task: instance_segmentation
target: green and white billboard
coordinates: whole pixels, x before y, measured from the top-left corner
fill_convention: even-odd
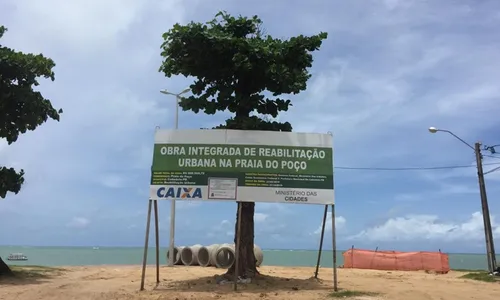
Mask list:
[[[332,136],[328,134],[314,134],[262,131],[224,130],[166,130],[158,129],[155,133],[155,141],[150,192],[150,199],[157,200],[165,199],[218,200],[228,200],[250,202],[270,202],[324,204],[334,204],[334,198]]]

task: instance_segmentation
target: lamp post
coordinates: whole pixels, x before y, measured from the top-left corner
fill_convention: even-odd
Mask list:
[[[178,94],[172,93],[166,90],[162,90],[160,91],[162,94],[175,96],[176,98],[176,104],[175,123],[175,129],[178,129],[179,117],[179,103],[181,99],[181,95],[187,93],[191,91],[191,89],[189,88],[187,88],[185,89],[179,93]]]
[[[174,267],[175,257],[174,249],[175,247],[175,208],[175,199],[171,199],[170,222],[170,230],[169,253],[169,260],[168,265]],[[177,94],[169,92],[166,90],[162,90],[160,91],[162,94],[175,96],[176,100],[175,123],[175,129],[178,129],[179,123],[179,103],[181,99],[181,95],[187,93],[192,89],[187,88]]]
[[[481,144],[480,142],[476,142],[474,147],[456,135],[452,132],[448,130],[438,129],[434,127],[431,127],[428,129],[430,133],[443,132],[448,133],[454,137],[473,150],[475,154],[476,159],[479,187],[481,200],[484,229],[486,245],[487,257],[489,271],[492,273],[496,270],[496,260],[493,237],[488,204],[486,190],[485,185],[483,168],[482,163]]]

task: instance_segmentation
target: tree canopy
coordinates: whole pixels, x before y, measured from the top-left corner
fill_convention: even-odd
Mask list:
[[[292,131],[291,123],[266,122],[256,117],[250,117],[251,112],[276,117],[280,111],[287,111],[291,101],[277,97],[284,94],[296,94],[305,90],[307,81],[311,76],[308,71],[313,62],[312,51],[318,50],[328,33],[322,33],[309,37],[301,35],[287,40],[277,39],[263,33],[261,20],[256,16],[251,17],[234,17],[224,12],[219,12],[214,19],[206,23],[192,22],[184,26],[177,24],[163,35],[162,54],[164,60],[160,70],[168,77],[175,75],[193,76],[197,79],[191,86],[193,96],[182,98],[181,107],[185,110],[191,110],[196,113],[202,111],[207,114],[213,114],[217,111],[229,111],[235,114],[234,118],[227,120],[225,126],[235,129],[250,129]],[[269,92],[274,98],[266,97],[263,92]]]
[[[45,57],[41,54],[36,55],[19,52],[0,44],[0,138],[6,139],[7,143],[11,144],[17,140],[20,134],[24,133],[29,130],[34,130],[50,118],[59,121],[61,110],[56,110],[48,99],[45,99],[39,91],[35,91],[32,87],[39,86],[38,78],[42,77],[54,80],[54,73],[52,70],[55,65],[54,61]],[[24,180],[24,170],[18,172],[12,168],[0,166],[0,197],[5,199],[7,192],[19,193]],[[0,39],[7,30],[4,26],[0,26]]]
[[[235,17],[225,12],[219,12],[213,19],[206,23],[192,22],[186,25],[175,24],[172,29],[163,34],[162,55],[164,59],[160,69],[166,76],[180,75],[196,78],[190,87],[193,95],[182,99],[179,104],[185,111],[190,110],[196,113],[214,114],[218,111],[229,111],[235,115],[216,128],[251,130],[292,131],[292,125],[288,122],[278,122],[274,120],[281,111],[287,111],[292,104],[290,99],[281,98],[280,95],[297,94],[306,89],[308,80],[311,76],[308,70],[312,65],[313,59],[312,53],[320,48],[323,40],[327,38],[327,33],[322,32],[312,36],[299,35],[288,39],[278,39],[264,33],[262,20],[256,16],[250,18],[242,16]],[[241,275],[251,277],[257,272],[253,253],[254,233],[254,203],[242,203],[241,240],[239,250]],[[232,267],[228,273],[235,272]]]

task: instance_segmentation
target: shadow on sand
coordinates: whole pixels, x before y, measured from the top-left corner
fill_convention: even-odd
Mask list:
[[[36,284],[43,283],[47,281],[52,278],[56,277],[62,274],[65,270],[60,268],[56,268],[41,266],[10,266],[12,273],[11,275],[6,275],[0,276],[0,285],[15,285]]]
[[[307,290],[333,290],[331,284],[322,283],[322,280],[313,278],[306,279],[288,278],[278,277],[266,275],[258,275],[258,277],[254,278],[251,283],[242,284],[238,284],[238,291],[250,293],[269,293],[288,292],[293,293],[294,291]],[[173,291],[171,290],[190,292],[233,292],[233,283],[217,284],[216,279],[217,275],[188,280],[170,281],[164,281],[155,287],[154,291]]]

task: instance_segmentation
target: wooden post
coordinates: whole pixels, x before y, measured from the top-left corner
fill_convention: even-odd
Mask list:
[[[155,235],[156,255],[156,280],[157,284],[160,283],[160,279],[159,270],[160,270],[159,265],[159,226],[158,207],[158,201],[154,199],[154,205],[155,225]]]
[[[150,227],[151,212],[152,206],[152,200],[149,200],[147,218],[146,230],[145,239],[144,249],[143,260],[142,268],[141,283],[140,290],[142,291],[144,290],[145,278],[146,266],[147,262],[148,248],[149,235]]]
[[[442,254],[441,249],[439,249],[440,263],[440,274],[444,274],[444,271],[442,257],[443,257]]]
[[[333,262],[333,273],[334,291],[337,292],[338,290],[337,270],[336,247],[336,236],[335,215],[335,205],[333,204],[331,205],[332,225],[332,242]]]
[[[351,250],[351,268],[354,268],[354,263],[353,258],[354,260],[354,245],[352,245]]]
[[[373,262],[377,254],[378,248],[378,246],[377,246],[373,254],[372,258],[370,262],[370,269],[374,268],[373,267]]]
[[[317,279],[318,277],[319,268],[321,257],[323,244],[324,236],[326,221],[327,217],[328,205],[325,205],[321,232],[319,250],[317,260],[316,268],[314,277]]]
[[[242,204],[241,202],[237,202],[238,206],[237,211],[238,211],[238,215],[237,230],[236,234],[235,255],[235,268],[234,281],[233,290],[237,292],[237,284],[239,272],[239,249],[241,241],[241,235],[240,237],[241,229],[241,218]]]

